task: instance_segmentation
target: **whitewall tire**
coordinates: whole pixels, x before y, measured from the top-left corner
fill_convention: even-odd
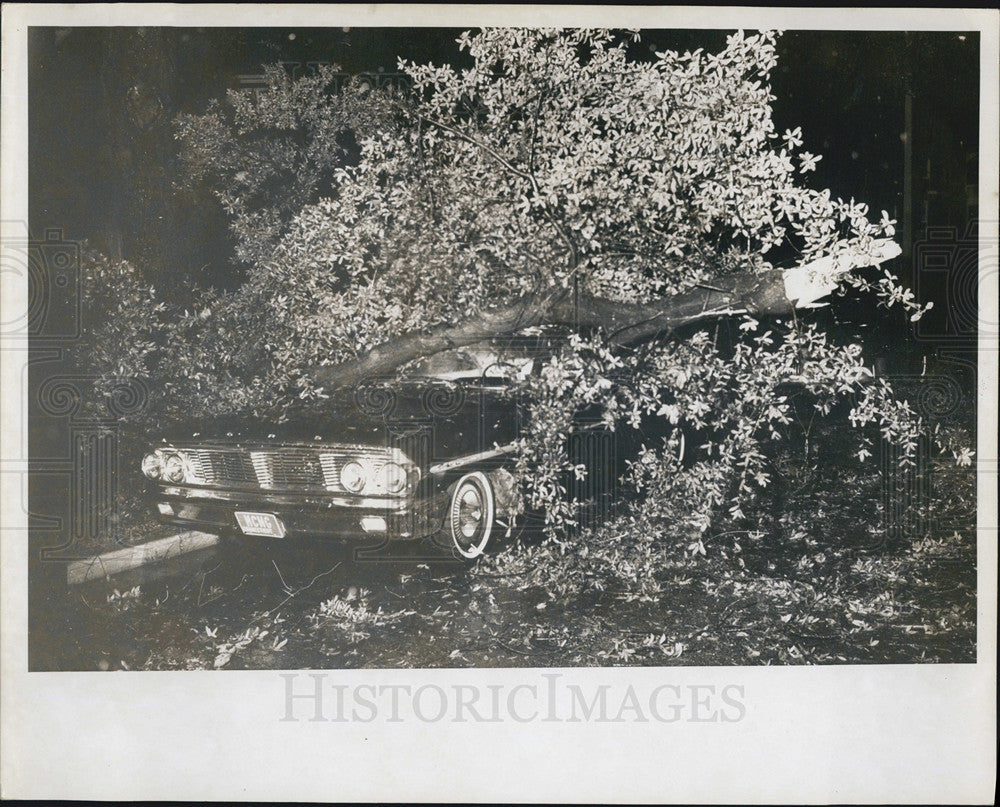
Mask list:
[[[482,472],[472,472],[459,479],[452,490],[446,521],[447,528],[451,537],[454,550],[462,557],[468,560],[473,560],[484,553],[495,526],[495,498],[492,485],[488,477]]]

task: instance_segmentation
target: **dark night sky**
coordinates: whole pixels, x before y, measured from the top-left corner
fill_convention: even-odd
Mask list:
[[[239,75],[259,73],[263,63],[291,62],[306,70],[310,62],[337,62],[348,73],[396,71],[396,57],[461,65],[467,57],[454,45],[459,29],[370,28],[366,29],[142,29],[32,28],[29,35],[30,225],[36,236],[49,228],[61,228],[69,239],[87,238],[101,250],[155,266],[155,271],[191,275],[205,283],[229,283],[234,279],[224,218],[215,200],[181,195],[173,190],[175,147],[169,122],[178,112],[201,112],[209,99],[239,85]],[[789,31],[779,40],[779,65],[772,78],[777,128],[803,126],[806,149],[824,155],[809,183],[869,203],[874,213],[886,208],[903,226],[904,98],[908,87],[913,96],[914,234],[919,237],[926,223],[964,228],[971,214],[965,198],[978,146],[978,35],[974,33],[834,32]],[[635,55],[666,48],[715,50],[724,44],[726,31],[646,31]]]

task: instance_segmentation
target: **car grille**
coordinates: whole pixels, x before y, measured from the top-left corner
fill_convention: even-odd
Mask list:
[[[265,455],[264,463],[272,478],[272,484],[276,487],[300,487],[325,486],[326,482],[318,456],[311,454],[302,453],[293,455],[273,452]]]
[[[329,492],[344,492],[339,483],[341,465],[359,456],[359,451],[325,447],[321,449],[286,447],[278,449],[193,448],[176,446],[187,457],[190,483],[214,487],[271,490]],[[377,464],[385,461],[387,457],[377,457],[368,452],[362,452]]]
[[[188,450],[183,453],[188,458],[192,472],[200,483],[223,486],[256,486],[258,482],[253,464],[248,453],[233,451],[203,450]]]

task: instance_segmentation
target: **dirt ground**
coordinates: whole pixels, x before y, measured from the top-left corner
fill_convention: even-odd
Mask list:
[[[36,624],[35,669],[105,670],[390,668],[855,663],[971,662],[975,660],[975,547],[973,535],[957,533],[904,546],[855,545],[839,554],[799,536],[777,554],[764,540],[745,539],[740,558],[722,552],[666,563],[662,596],[637,599],[615,592],[585,591],[565,597],[534,584],[528,574],[502,574],[443,561],[358,562],[349,550],[326,549],[234,552],[216,547],[149,568],[71,588],[47,604],[45,625]]]

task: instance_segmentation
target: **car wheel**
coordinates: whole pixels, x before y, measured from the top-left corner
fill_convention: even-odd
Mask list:
[[[452,491],[446,522],[454,549],[459,555],[467,560],[472,560],[482,555],[489,541],[495,525],[495,498],[492,486],[487,476],[480,472],[473,472],[465,475],[456,483]]]

